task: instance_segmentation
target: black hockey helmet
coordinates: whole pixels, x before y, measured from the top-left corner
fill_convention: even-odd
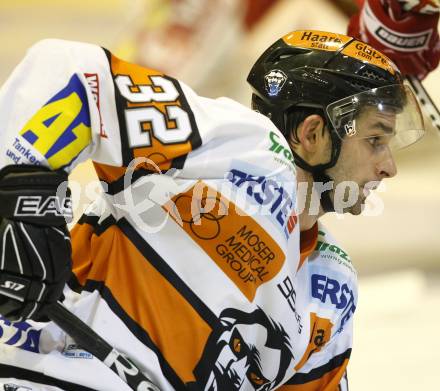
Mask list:
[[[342,138],[357,134],[353,121],[361,109],[367,105],[374,105],[380,110],[393,108],[396,112],[404,113],[395,131],[397,136],[394,145],[398,148],[408,145],[418,140],[423,133],[423,121],[416,99],[408,86],[404,85],[401,74],[389,58],[365,43],[345,35],[311,30],[302,30],[289,33],[270,46],[260,57],[251,70],[247,80],[253,88],[252,108],[269,117],[286,138],[292,129],[292,112],[300,108],[311,108],[321,111],[331,134],[333,144],[331,160],[327,163],[318,167],[311,167],[298,156],[294,156],[296,164],[308,171],[321,171],[334,165],[338,159]]]

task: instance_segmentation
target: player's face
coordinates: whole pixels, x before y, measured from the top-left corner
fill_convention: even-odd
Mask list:
[[[357,133],[355,137],[345,137],[342,143],[340,156],[335,166],[326,171],[334,181],[334,190],[339,185],[345,187],[343,182],[351,181],[358,186],[359,193],[357,197],[352,198],[353,202],[346,202],[350,195],[348,185],[345,192],[332,191],[336,208],[338,202],[345,202],[341,205],[352,205],[344,208],[344,213],[350,213],[356,216],[362,212],[365,201],[369,194],[371,188],[376,188],[382,179],[395,176],[397,172],[396,166],[389,145],[395,126],[395,117],[393,113],[378,112],[373,109],[367,109],[359,115],[355,122]]]

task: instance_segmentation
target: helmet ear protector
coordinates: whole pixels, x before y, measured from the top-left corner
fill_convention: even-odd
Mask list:
[[[395,119],[390,129],[384,129],[377,137],[388,137],[391,150],[403,148],[417,141],[424,133],[423,118],[416,99],[410,87],[404,84],[401,74],[390,59],[367,44],[348,36],[327,32],[308,30],[293,31],[279,39],[264,52],[253,66],[247,79],[253,89],[252,108],[269,117],[288,141],[291,133],[298,125],[298,113],[315,113],[322,116],[330,133],[332,144],[331,158],[327,163],[315,166],[311,166],[292,150],[296,165],[313,174],[315,181],[321,182],[332,180],[325,174],[325,170],[335,165],[339,158],[342,142],[348,138],[370,137],[362,127],[362,115],[368,111],[368,115],[384,116],[392,113]],[[325,210],[334,210],[328,194],[324,193],[321,200]]]

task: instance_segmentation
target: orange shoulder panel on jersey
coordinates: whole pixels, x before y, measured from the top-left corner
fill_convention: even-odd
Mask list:
[[[194,308],[167,278],[161,273],[117,226],[112,225],[98,235],[93,232],[93,227],[86,223],[78,224],[72,234],[73,249],[84,248],[84,242],[93,242],[93,249],[89,255],[86,250],[73,252],[73,271],[76,275],[80,284],[84,285],[89,281],[104,283],[118,304],[129,317],[148,334],[154,345],[161,353],[166,361],[184,383],[195,381],[193,371],[201,357],[212,328],[205,322]],[[74,244],[81,241],[81,247]],[[93,263],[88,262],[93,257]]]
[[[187,154],[201,145],[201,140],[193,112],[186,98],[178,81],[157,71],[124,61],[106,51],[109,60],[115,87],[115,96],[120,130],[123,166],[127,167],[133,159],[140,158],[144,161],[135,167],[154,171],[161,170],[167,170],[172,167],[181,168]],[[94,163],[101,180],[111,181],[119,177],[124,170]]]
[[[320,351],[330,339],[331,334],[331,330],[333,325],[329,319],[321,318],[317,316],[317,314],[312,312],[310,315],[310,336],[309,343],[304,354],[302,358],[295,367],[295,370],[298,371],[309,359],[312,354]]]

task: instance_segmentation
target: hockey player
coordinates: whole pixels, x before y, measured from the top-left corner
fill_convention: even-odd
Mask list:
[[[356,274],[349,258],[317,220],[326,210],[360,214],[370,189],[396,173],[392,151],[417,141],[423,133],[423,123],[417,103],[390,59],[366,44],[344,35],[308,30],[292,32],[275,42],[256,62],[247,79],[253,88],[252,106],[256,112],[226,98],[213,100],[199,97],[186,85],[159,72],[124,62],[104,49],[88,44],[54,40],[45,40],[33,46],[0,91],[1,132],[0,213],[0,312],[5,316],[1,325],[0,376],[5,387],[36,390],[128,390],[124,381],[51,322],[45,322],[44,307],[60,299],[67,280],[65,305],[120,351],[128,355],[161,390],[325,390],[346,389],[345,369],[351,352],[352,318],[357,302]],[[68,212],[68,202],[60,188],[69,172],[86,158],[91,158],[106,192],[94,202],[71,233],[72,256],[63,218]],[[316,182],[314,190],[300,191],[300,186]]]

